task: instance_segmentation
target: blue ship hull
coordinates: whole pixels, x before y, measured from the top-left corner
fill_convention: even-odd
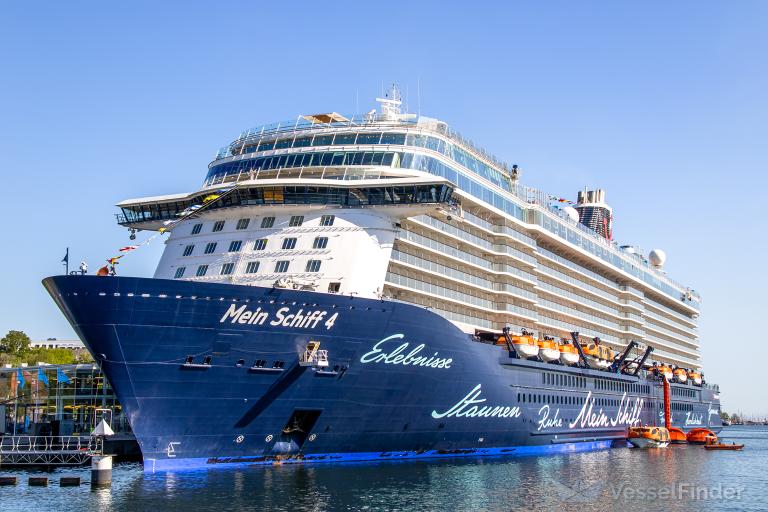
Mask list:
[[[624,439],[629,424],[661,424],[661,384],[643,378],[512,358],[505,348],[475,340],[435,313],[409,304],[311,292],[234,285],[123,277],[56,276],[42,282],[103,369],[127,415],[138,440],[147,470],[284,462],[318,462],[547,453],[606,448]],[[673,425],[688,429],[702,425],[720,431],[719,395],[709,388],[673,384]],[[309,341],[318,341],[328,352],[328,367],[300,366],[298,357]]]

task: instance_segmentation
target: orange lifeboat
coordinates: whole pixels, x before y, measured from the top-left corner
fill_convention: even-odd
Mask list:
[[[700,386],[702,383],[702,377],[700,373],[692,370],[692,371],[688,372],[688,376],[691,381],[696,385]]]
[[[512,343],[517,353],[524,358],[535,358],[539,353],[539,347],[537,341],[528,333],[524,331],[522,335],[515,335],[511,336]]]
[[[668,446],[670,442],[670,433],[665,427],[629,427],[627,440],[634,446],[638,448],[663,448]]]
[[[560,361],[565,365],[572,365],[577,364],[579,360],[579,356],[578,351],[576,347],[570,344],[559,344],[560,357]]]
[[[606,347],[596,343],[590,343],[588,344],[582,344],[583,351],[590,365],[595,368],[600,368],[604,369],[609,367],[613,363],[615,356],[612,350]]]
[[[698,444],[717,443],[717,436],[710,430],[706,428],[695,428],[688,432],[687,437],[687,441],[692,444]]]
[[[687,437],[684,431],[677,427],[669,427],[668,430],[670,435],[670,439],[671,443],[676,444],[684,444],[688,442]]]
[[[673,376],[673,373],[671,368],[663,364],[657,368],[660,375],[664,376],[667,380],[671,380]]]
[[[681,368],[678,368],[673,371],[673,375],[676,381],[681,383],[685,383],[687,381],[688,377],[688,373],[685,369]]]
[[[554,339],[549,337],[545,337],[542,341],[542,339],[537,340],[537,345],[539,350],[538,356],[545,362],[549,362],[559,360],[560,356],[560,351],[557,344]]]

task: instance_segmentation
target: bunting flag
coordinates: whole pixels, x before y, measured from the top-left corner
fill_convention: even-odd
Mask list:
[[[20,392],[24,387],[26,383],[22,370],[19,368],[17,371],[17,388]]]
[[[562,203],[572,204],[576,204],[573,201],[563,198],[556,196],[549,195],[548,197],[550,201],[554,201]]]
[[[114,265],[119,263],[118,260],[124,255],[118,255],[120,256],[113,257],[106,260],[110,265]]]
[[[41,367],[38,370],[38,382],[42,382],[46,387],[49,386],[49,382],[47,377]]]
[[[129,252],[134,250],[138,248],[140,246],[132,245],[131,246],[127,246],[123,247],[118,250],[120,252]]]
[[[203,199],[204,204],[214,200],[218,199],[221,196],[218,194],[211,194],[207,196]]]
[[[66,375],[61,369],[62,368],[57,368],[57,381],[62,384],[66,384],[70,382],[70,380]]]

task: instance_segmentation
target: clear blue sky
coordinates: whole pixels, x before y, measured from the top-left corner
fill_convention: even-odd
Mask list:
[[[398,81],[415,111],[417,82],[421,87],[421,113],[441,118],[506,161],[522,166],[524,183],[570,198],[584,185],[604,187],[615,211],[618,240],[667,251],[670,276],[699,290],[704,298],[701,331],[706,377],[722,384],[725,409],[768,414],[768,402],[761,382],[768,351],[763,319],[768,309],[766,268],[768,135],[768,3],[762,2],[370,2],[28,2],[0,3],[0,169],[5,187],[0,205],[1,253],[0,334],[18,328],[37,338],[75,336],[39,283],[43,277],[62,271],[59,261],[69,245],[73,264],[85,258],[93,269],[128,240],[126,231],[115,224],[115,202],[126,198],[189,191],[199,185],[216,150],[248,126],[324,111],[354,112],[358,93],[361,112],[371,108],[383,82]],[[151,276],[163,246],[159,243],[125,257],[121,274]]]

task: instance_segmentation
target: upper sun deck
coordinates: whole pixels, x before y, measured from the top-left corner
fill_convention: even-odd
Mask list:
[[[561,209],[552,204],[552,195],[519,183],[517,166],[510,166],[476,145],[442,121],[433,118],[400,113],[398,96],[379,100],[382,112],[372,111],[363,115],[346,116],[336,113],[302,115],[293,120],[263,125],[244,131],[228,146],[221,148],[211,163],[203,187],[188,198],[149,198],[122,202],[123,215],[119,222],[124,225],[157,221],[163,215],[172,216],[194,203],[196,197],[216,188],[249,183],[251,187],[284,185],[292,187],[299,185],[349,187],[347,182],[374,179],[400,186],[400,179],[423,180],[425,174],[446,179],[460,190],[514,217],[525,224],[535,224],[621,270],[672,296],[681,295],[698,308],[699,296],[689,288],[674,281],[654,267],[641,254],[624,252],[616,242],[608,240],[570,217]],[[281,191],[280,196],[301,202],[307,201],[292,189]],[[335,201],[342,196],[335,192],[323,195],[322,201]]]

